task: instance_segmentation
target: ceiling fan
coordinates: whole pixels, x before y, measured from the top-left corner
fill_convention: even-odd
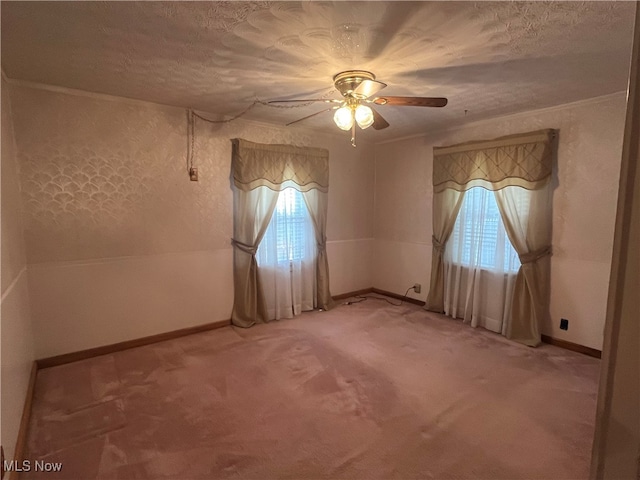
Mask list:
[[[437,97],[373,96],[388,85],[377,80],[373,73],[361,70],[349,70],[336,74],[333,79],[335,88],[342,94],[343,99],[319,99],[277,100],[269,101],[268,104],[289,103],[304,103],[319,102],[336,104],[331,107],[296,120],[287,124],[288,126],[329,111],[335,110],[334,121],[338,127],[346,131],[350,129],[352,134],[351,143],[355,148],[355,126],[365,129],[371,126],[378,131],[388,127],[389,123],[371,105],[381,106],[385,105],[398,106],[443,107],[447,104],[447,98]]]

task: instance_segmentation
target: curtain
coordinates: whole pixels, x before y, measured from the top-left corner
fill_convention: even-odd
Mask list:
[[[441,192],[447,189],[463,191],[479,186],[495,191],[507,186],[518,186],[531,190],[542,188],[550,179],[552,170],[551,153],[551,141],[555,131],[549,129],[522,134],[508,136],[486,141],[471,142],[445,147],[434,147],[433,170],[433,180],[434,192]]]
[[[289,187],[281,192],[269,225],[257,251],[258,274],[263,288],[268,320],[286,318],[290,318],[304,311],[312,310],[317,303],[316,298],[316,240],[313,223],[301,194]]]
[[[258,274],[257,249],[268,226],[280,191],[291,186],[303,193],[314,225],[317,246],[316,277],[316,297],[321,308],[329,309],[334,305],[330,294],[328,262],[326,256],[326,216],[329,172],[328,161],[328,151],[324,149],[279,145],[258,144],[241,139],[232,139],[232,172],[234,196],[234,235],[232,241],[234,248],[234,303],[231,319],[234,325],[248,327],[257,322],[268,321],[268,315],[262,283]],[[316,191],[317,197],[309,193]]]
[[[438,193],[434,193],[433,200],[433,209],[432,264],[431,271],[430,288],[425,307],[426,309],[442,313],[444,312],[444,296],[445,274],[443,259],[444,250],[455,224],[464,196],[464,192],[460,192],[452,189],[447,189]]]
[[[329,270],[328,259],[326,249],[326,227],[328,199],[328,193],[320,191],[319,189],[312,189],[302,193],[314,226],[316,244],[317,248],[316,283],[317,293],[317,301],[318,307],[327,310],[331,308],[335,305],[329,289]]]
[[[551,245],[551,204],[552,144],[556,134],[552,129],[503,137],[492,140],[434,148],[433,171],[434,198],[433,215],[434,242],[430,289],[426,309],[444,312],[444,281],[446,274],[441,255],[452,231],[446,227],[455,225],[455,216],[452,221],[450,216],[459,212],[439,194],[451,191],[462,193],[474,187],[481,186],[496,193],[496,200],[507,234],[517,253],[522,264],[514,282],[512,300],[505,319],[504,332],[507,337],[528,345],[534,346],[540,343],[540,325],[548,315],[548,297]],[[527,202],[519,202],[511,189],[516,187],[528,190]]]
[[[455,318],[461,318],[475,328],[479,326],[498,333],[505,334],[517,270],[520,266],[518,255],[511,245],[501,221],[499,212],[493,192],[478,187],[467,192],[445,252],[445,283],[444,306],[445,314]]]
[[[509,338],[531,346],[537,346],[540,342],[540,326],[548,314],[549,299],[552,211],[552,197],[551,182],[536,190],[525,190],[519,187],[506,187],[495,192],[496,199],[505,228],[511,242],[519,257],[521,265],[516,278],[509,318],[505,334]]]
[[[290,186],[303,192],[313,189],[328,192],[329,169],[328,164],[328,151],[324,149],[284,145],[262,144],[251,142],[241,139],[232,139],[233,157],[232,164],[234,185],[239,189],[247,191],[261,186],[265,186],[274,190],[281,190]]]
[[[264,322],[268,320],[268,316],[256,258],[257,249],[268,226],[277,201],[279,192],[265,187],[262,187],[247,191],[234,189],[234,237],[231,241],[234,247],[234,304],[232,314],[232,323],[237,326],[248,327],[257,322]]]

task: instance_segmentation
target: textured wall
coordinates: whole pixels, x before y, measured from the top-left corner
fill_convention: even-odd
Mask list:
[[[380,145],[376,152],[376,169],[374,271],[374,286],[401,293],[416,280],[428,283],[428,261],[418,272],[415,264],[431,257],[431,176],[433,147],[547,128],[559,129],[558,167],[553,202],[553,247],[551,289],[551,324],[543,325],[543,333],[595,348],[601,349],[612,245],[625,109],[625,95],[618,94],[588,101],[481,122],[433,135]],[[571,324],[568,331],[558,330],[559,318],[568,318]],[[409,265],[410,278],[398,265]]]
[[[14,448],[25,398],[34,352],[25,252],[22,230],[22,213],[17,163],[8,86],[3,77],[1,88],[2,127],[1,136],[1,217],[2,221],[1,252],[2,279],[0,312],[1,352],[1,441],[8,459],[13,458]]]
[[[39,329],[38,356],[51,355],[228,318],[232,303],[231,245],[233,204],[230,183],[231,138],[239,137],[258,142],[318,146],[330,149],[330,186],[328,228],[330,264],[334,294],[370,286],[369,254],[371,250],[373,173],[370,148],[363,144],[353,150],[347,134],[338,136],[318,135],[309,130],[284,128],[241,121],[214,125],[196,121],[195,165],[199,168],[200,182],[190,182],[186,170],[186,115],[185,110],[114,98],[58,92],[14,86],[12,99],[25,205],[25,232],[30,281],[33,289],[34,320]],[[339,268],[347,257],[356,264],[350,269]],[[359,245],[353,259],[353,241]]]
[[[19,147],[26,212],[26,233],[29,263],[34,263],[220,249],[228,247],[232,229],[232,199],[230,181],[231,137],[242,137],[258,142],[318,146],[331,149],[331,188],[328,234],[330,241],[372,237],[371,189],[373,174],[364,144],[355,150],[350,146],[347,134],[339,137],[316,135],[309,131],[281,128],[238,121],[223,125],[212,125],[197,121],[196,163],[200,173],[200,182],[190,182],[186,173],[186,115],[182,109],[165,108],[150,104],[135,104],[17,87],[14,95],[16,136]]]
[[[1,253],[2,257],[1,272],[1,290],[3,295],[11,284],[17,277],[26,265],[26,259],[23,232],[23,225],[20,186],[10,102],[9,87],[3,77],[2,82],[2,138],[1,154],[2,162],[2,206]]]
[[[431,159],[430,146],[424,138],[413,138],[407,140],[379,145],[376,150],[376,170],[374,236],[374,271],[373,284],[377,288],[402,294],[416,282],[423,286],[421,295],[409,291],[410,296],[424,301],[428,290],[430,272],[431,248],[431,201],[432,197],[431,176],[431,163],[427,164],[427,158]]]

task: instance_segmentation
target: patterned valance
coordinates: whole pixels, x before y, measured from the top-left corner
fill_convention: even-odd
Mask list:
[[[550,129],[508,136],[486,141],[471,142],[445,147],[433,147],[433,186],[436,193],[449,189],[465,191],[472,187],[481,186],[490,190],[498,190],[507,186],[518,186],[531,190],[539,189],[550,180],[552,169],[552,142],[556,131]]]
[[[328,150],[317,148],[300,147],[289,145],[259,144],[240,139],[232,139],[233,150],[232,155],[232,171],[235,186],[240,190],[249,191],[261,186],[265,186],[273,190],[280,190],[290,186],[304,192],[313,189],[317,189],[324,192],[328,192],[329,178]]]

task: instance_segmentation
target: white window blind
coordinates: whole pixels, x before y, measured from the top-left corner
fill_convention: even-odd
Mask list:
[[[466,192],[448,247],[449,258],[455,263],[467,266],[479,267],[490,270],[517,271],[520,266],[518,256],[508,238],[499,212],[494,193],[479,187],[475,187]]]
[[[309,241],[314,242],[314,234],[310,216],[302,195],[299,191],[292,188],[286,188],[280,192],[275,210],[264,237],[259,247],[259,256],[265,264],[283,263],[302,259],[309,256]]]

